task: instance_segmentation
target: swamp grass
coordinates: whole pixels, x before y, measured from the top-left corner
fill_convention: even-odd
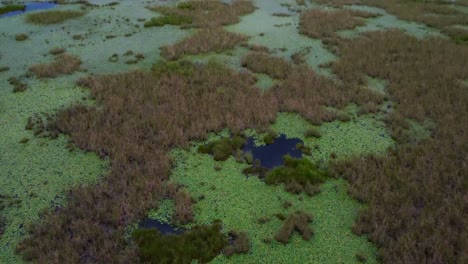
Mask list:
[[[32,24],[43,25],[58,24],[70,19],[74,19],[83,16],[84,14],[83,12],[67,10],[54,10],[52,11],[46,11],[34,13],[27,14],[26,19],[27,22]]]

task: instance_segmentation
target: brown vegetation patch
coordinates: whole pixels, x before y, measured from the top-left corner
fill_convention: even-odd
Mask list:
[[[67,10],[54,10],[50,11],[46,11],[28,14],[26,18],[26,21],[33,24],[45,25],[54,24],[60,23],[70,19],[81,17],[84,13],[83,12]]]
[[[70,74],[76,71],[82,63],[80,59],[74,56],[67,53],[63,53],[56,56],[54,61],[50,63],[41,64],[37,64],[30,67],[29,70],[33,73],[39,78],[54,78],[58,76],[63,75]]]
[[[365,21],[361,18],[356,16],[367,17],[373,14],[356,11],[346,10],[331,11],[318,9],[311,9],[302,13],[300,17],[300,33],[301,33],[313,38],[325,38],[334,36],[336,31],[340,30],[349,29],[364,25]]]
[[[390,13],[395,15],[401,19],[419,22],[438,29],[449,36],[456,41],[467,34],[460,35],[460,32],[452,30],[451,27],[455,25],[468,25],[468,16],[462,11],[449,6],[454,3],[451,1],[411,1],[389,0],[384,1],[378,0],[336,0],[332,1],[324,0],[318,0],[319,3],[331,5],[338,7],[350,4],[357,4],[375,6],[386,10]],[[457,4],[463,4],[462,1],[457,1]],[[468,40],[463,42],[468,44]]]
[[[288,62],[281,58],[275,57],[263,52],[251,52],[244,56],[241,62],[242,66],[247,68],[257,73],[263,73],[267,74],[273,78],[281,79],[285,79],[289,75],[291,71],[291,66]]]
[[[24,41],[28,39],[28,35],[23,33],[21,34],[19,34],[15,35],[15,40],[18,41]]]
[[[467,261],[468,255],[466,244],[468,222],[466,200],[468,172],[466,163],[468,154],[468,94],[466,88],[458,81],[468,79],[468,47],[457,45],[443,39],[433,38],[421,41],[397,31],[368,33],[363,37],[341,43],[339,47],[341,59],[332,65],[334,70],[344,82],[357,86],[366,75],[384,79],[389,81],[388,89],[391,101],[395,102],[395,109],[387,120],[393,136],[401,144],[384,157],[370,155],[331,165],[331,169],[351,182],[350,193],[359,200],[369,204],[369,208],[361,213],[354,230],[357,234],[366,233],[380,248],[380,255],[385,263],[462,263]],[[438,124],[430,139],[416,143],[408,137],[406,118],[420,121],[429,118]]]
[[[182,3],[175,7],[160,6],[154,7],[150,7],[149,9],[156,11],[166,16],[190,18],[192,22],[184,26],[187,27],[195,27],[200,28],[219,27],[231,24],[235,24],[239,22],[239,17],[246,14],[252,13],[255,9],[254,5],[249,1],[239,0],[235,0],[230,4],[223,3],[219,1],[204,0],[202,1],[189,1]]]
[[[135,257],[132,250],[126,250],[124,235],[125,226],[141,217],[151,208],[156,207],[159,198],[173,196],[176,192],[168,190],[165,182],[168,178],[171,167],[168,151],[174,147],[185,146],[191,139],[203,139],[210,132],[228,128],[232,131],[240,131],[249,127],[262,129],[274,120],[277,111],[274,97],[260,93],[252,76],[234,72],[219,64],[192,66],[187,76],[169,71],[161,72],[157,77],[150,73],[136,71],[124,74],[110,75],[84,79],[79,83],[90,88],[93,96],[102,106],[98,108],[80,105],[73,106],[58,114],[55,125],[61,131],[71,135],[73,142],[81,148],[110,158],[112,167],[109,173],[101,183],[91,187],[77,187],[70,192],[68,206],[47,214],[41,223],[34,226],[30,231],[30,236],[18,246],[25,259],[34,260],[40,263],[87,262],[109,263],[133,262]],[[181,194],[180,215],[185,217],[187,211],[187,197]]]
[[[224,50],[233,48],[247,39],[245,36],[236,33],[232,33],[220,28],[210,28],[208,29],[202,29],[191,36],[173,45],[165,46],[161,47],[161,54],[164,58],[172,60],[177,59],[184,55],[192,55],[210,52],[220,52]]]

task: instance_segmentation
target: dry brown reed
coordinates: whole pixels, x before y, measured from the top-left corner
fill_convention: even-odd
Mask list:
[[[37,64],[30,67],[29,70],[33,73],[39,78],[54,78],[58,76],[63,75],[70,74],[76,71],[82,63],[80,59],[74,56],[67,53],[61,53],[55,57],[55,59],[52,63]]]
[[[357,234],[368,233],[369,238],[380,247],[380,256],[385,263],[464,263],[468,257],[466,243],[468,222],[466,200],[468,172],[467,168],[468,144],[468,94],[465,87],[458,81],[468,79],[468,47],[457,45],[439,38],[432,38],[422,41],[398,31],[368,33],[363,37],[343,42],[339,45],[341,59],[333,64],[333,69],[342,80],[350,85],[358,86],[365,75],[388,80],[389,86],[390,100],[395,103],[395,110],[387,121],[394,137],[400,145],[385,156],[373,156],[361,157],[331,165],[331,169],[351,182],[350,193],[359,200],[369,204],[369,208],[361,212],[354,230]],[[415,142],[407,136],[408,123],[404,120],[409,119],[422,121],[429,118],[438,124],[430,139]]]

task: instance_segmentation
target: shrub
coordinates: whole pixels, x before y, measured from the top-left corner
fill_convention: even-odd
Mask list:
[[[18,41],[23,41],[28,39],[28,35],[23,33],[21,34],[19,34],[15,35],[15,40]]]
[[[298,192],[292,190],[299,190],[303,191],[305,186],[309,184],[315,185],[323,182],[327,177],[327,173],[319,169],[309,160],[305,158],[299,159],[295,159],[287,155],[284,158],[284,166],[275,168],[269,172],[266,176],[265,181],[268,184],[275,184],[284,183],[288,191],[296,193]]]
[[[296,146],[296,148],[302,152],[303,154],[308,155],[312,155],[312,149],[310,147],[306,146],[302,143],[297,143]]]
[[[173,61],[166,62],[162,61],[158,61],[157,63],[152,65],[152,71],[156,76],[161,77],[161,75],[168,74],[172,74],[180,76],[190,76],[193,72],[193,66],[191,62],[187,61],[177,61],[171,62]]]
[[[0,66],[0,72],[4,72],[9,70],[10,68],[6,66]]]
[[[66,10],[55,10],[51,11],[46,11],[34,13],[27,14],[26,21],[29,23],[43,25],[55,24],[63,22],[67,20],[76,18],[80,17],[84,15],[84,13],[76,11]]]
[[[270,130],[264,135],[263,139],[264,143],[268,145],[269,144],[273,144],[278,135],[277,134],[277,133],[271,130]]]
[[[54,78],[58,76],[63,75],[70,74],[77,70],[82,63],[80,59],[74,56],[67,53],[63,53],[56,56],[54,61],[50,63],[42,64],[37,64],[30,67],[29,70],[35,74],[39,78]]]
[[[227,244],[227,240],[225,236],[221,231],[222,227],[220,222],[216,222],[210,226],[197,226],[182,234],[178,235],[170,235],[164,236],[156,229],[139,229],[134,232],[132,236],[139,248],[141,260],[146,263],[174,263],[174,259],[179,263],[190,263],[194,260],[204,263],[208,262],[218,255]]]
[[[229,231],[230,240],[232,241],[230,245],[229,245],[223,250],[225,255],[229,257],[233,255],[234,254],[245,254],[249,252],[250,250],[251,245],[246,232],[242,232],[232,231],[230,233]]]
[[[178,223],[182,224],[186,224],[192,221],[194,215],[192,207],[192,198],[187,192],[179,190],[175,195],[174,201],[175,205],[175,207],[174,220]]]

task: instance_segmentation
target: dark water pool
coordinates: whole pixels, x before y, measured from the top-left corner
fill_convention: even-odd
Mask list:
[[[180,228],[175,229],[172,225],[165,223],[163,223],[157,220],[148,218],[139,223],[139,228],[154,228],[158,230],[164,235],[176,234],[180,234],[184,232],[184,230]]]
[[[302,140],[295,138],[288,138],[284,135],[280,135],[272,144],[261,146],[255,146],[253,138],[248,138],[246,145],[241,149],[245,152],[250,151],[253,155],[254,160],[260,160],[261,166],[266,168],[271,169],[275,167],[283,165],[283,156],[288,154],[294,158],[302,158],[302,152],[296,148],[296,144],[304,142]]]
[[[16,11],[5,13],[7,14],[0,15],[0,19],[2,17],[6,17],[18,15],[26,12],[38,10],[49,9],[54,7],[58,4],[56,4],[52,2],[29,2],[31,3],[26,3],[24,4],[26,7],[25,11]]]

